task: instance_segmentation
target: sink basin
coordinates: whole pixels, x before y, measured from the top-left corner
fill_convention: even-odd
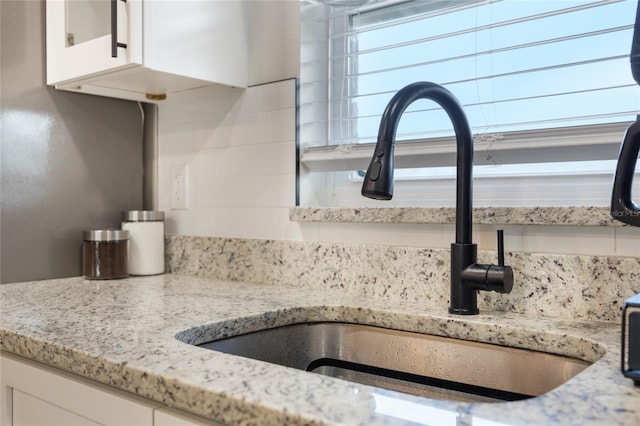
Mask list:
[[[519,400],[538,396],[552,390],[580,372],[592,363],[583,360],[547,353],[409,332],[364,325],[330,322],[319,322],[288,325],[225,338],[197,345],[204,348],[326,375],[364,384],[433,398],[475,402],[494,402]]]

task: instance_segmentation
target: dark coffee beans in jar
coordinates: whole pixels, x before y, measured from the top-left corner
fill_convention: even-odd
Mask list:
[[[115,279],[128,277],[129,232],[124,230],[107,229],[105,230],[93,230],[84,232],[83,251],[83,277],[89,279]]]

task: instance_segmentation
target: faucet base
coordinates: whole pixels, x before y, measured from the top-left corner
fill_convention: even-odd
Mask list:
[[[477,308],[473,309],[457,308],[449,307],[448,311],[450,314],[463,315],[478,315],[479,313],[479,309]]]
[[[468,285],[464,282],[463,273],[470,266],[475,265],[477,258],[477,244],[453,243],[451,246],[451,288],[449,313],[460,315],[475,315],[479,314],[479,310],[477,306],[477,290]]]

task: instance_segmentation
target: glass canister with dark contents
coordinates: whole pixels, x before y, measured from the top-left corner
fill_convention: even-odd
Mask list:
[[[96,230],[84,231],[83,236],[83,276],[87,279],[115,279],[128,277],[129,232],[125,230],[107,229],[103,230]]]

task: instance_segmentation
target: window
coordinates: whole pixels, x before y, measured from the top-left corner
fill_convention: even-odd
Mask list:
[[[540,1],[512,0],[482,1],[416,0],[412,1],[374,1],[359,7],[330,7],[315,3],[302,4],[302,25],[300,119],[302,162],[305,172],[302,197],[304,205],[371,205],[360,197],[359,171],[368,166],[383,109],[395,92],[411,82],[426,80],[444,85],[461,101],[474,133],[476,205],[607,205],[615,162],[623,133],[640,109],[640,91],[630,74],[629,57],[636,6],[635,1]],[[453,205],[454,176],[450,167],[454,164],[455,147],[451,125],[444,111],[431,101],[417,101],[405,111],[397,132],[396,166],[405,170],[396,174],[398,181],[393,205]]]

